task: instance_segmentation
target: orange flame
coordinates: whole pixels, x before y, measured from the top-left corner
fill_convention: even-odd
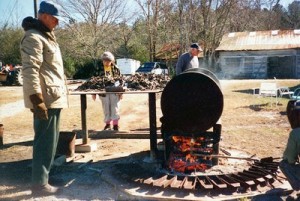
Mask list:
[[[169,168],[178,172],[195,171],[204,171],[210,167],[206,164],[205,163],[201,163],[199,159],[204,159],[207,157],[198,157],[191,154],[191,151],[199,151],[204,152],[211,153],[212,149],[208,147],[203,147],[201,146],[203,142],[206,139],[203,137],[199,137],[194,139],[190,137],[180,136],[174,136],[173,134],[172,138],[173,142],[174,150],[176,150],[176,153],[171,151],[169,156],[168,165]]]

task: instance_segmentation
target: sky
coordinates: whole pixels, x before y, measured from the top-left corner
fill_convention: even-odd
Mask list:
[[[0,25],[4,24],[3,23],[8,21],[10,25],[17,26],[21,26],[21,23],[24,18],[28,16],[34,16],[34,0],[0,0],[0,10],[1,16],[0,21]],[[40,1],[38,0],[38,5]]]
[[[1,15],[0,20],[0,27],[4,22],[8,22],[10,26],[11,25],[16,26],[20,26],[23,19],[28,16],[34,16],[34,0],[0,0],[0,11]],[[280,4],[282,4],[285,8],[289,4],[295,0],[280,0]],[[40,3],[40,0],[37,0],[38,4]]]

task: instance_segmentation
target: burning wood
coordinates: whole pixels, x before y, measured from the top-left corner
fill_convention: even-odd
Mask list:
[[[206,142],[205,138],[201,137],[194,138],[190,137],[180,136],[172,136],[172,141],[173,141],[172,145],[175,152],[193,152],[197,153],[208,154],[206,155],[212,154],[212,148],[209,143]]]
[[[121,76],[113,78],[109,78],[100,76],[92,77],[76,89],[78,91],[87,91],[91,90],[95,91],[100,90],[105,90],[106,87],[116,86],[120,86],[124,87],[125,86],[130,90],[154,90],[163,89],[166,85],[170,79],[168,76],[164,75],[149,74],[143,73],[136,73],[138,74],[127,76],[121,75]]]
[[[204,171],[212,166],[211,162],[211,158],[208,154],[212,154],[212,148],[208,146],[203,137],[199,137],[195,138],[182,136],[172,136],[171,142],[172,146],[167,164],[169,169],[174,171],[187,173],[188,172],[199,171],[203,172]],[[207,155],[200,157],[193,155],[194,152],[206,153]]]

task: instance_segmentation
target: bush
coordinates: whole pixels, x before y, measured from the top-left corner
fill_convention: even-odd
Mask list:
[[[76,64],[75,60],[71,59],[73,58],[68,57],[67,58],[63,58],[64,67],[66,76],[67,76],[67,78],[73,77],[74,73],[75,75],[76,69]]]
[[[100,74],[100,71],[102,64],[103,63],[98,60],[96,61],[96,68],[93,61],[89,61],[85,63],[82,65],[77,65],[77,70],[75,73],[74,72],[73,79],[87,79],[93,76],[96,76]]]

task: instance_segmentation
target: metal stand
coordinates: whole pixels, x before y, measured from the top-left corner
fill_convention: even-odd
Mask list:
[[[150,160],[157,160],[157,134],[156,113],[156,94],[162,92],[158,90],[154,90],[152,91],[137,91],[121,92],[119,93],[125,94],[143,94],[148,93],[149,111],[149,118],[150,138]],[[87,123],[86,111],[87,109],[87,95],[96,94],[102,94],[113,93],[111,92],[72,92],[71,95],[80,95],[81,107],[81,115],[82,137],[82,145],[87,145],[89,142]],[[119,92],[112,92],[114,93],[118,93]]]
[[[150,135],[150,157],[152,160],[156,160],[157,158],[157,132],[156,115],[156,93],[150,93],[148,94],[149,108],[149,117]]]
[[[81,122],[82,126],[83,140],[83,144],[88,144],[88,134],[86,118],[86,113],[87,105],[86,94],[82,94],[80,95],[81,107],[81,120],[82,120]]]

